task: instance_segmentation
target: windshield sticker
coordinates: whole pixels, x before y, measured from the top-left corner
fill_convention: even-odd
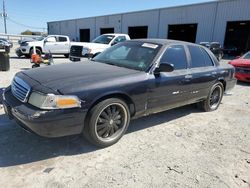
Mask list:
[[[141,46],[144,47],[155,49],[159,46],[158,45],[147,43],[145,43]]]

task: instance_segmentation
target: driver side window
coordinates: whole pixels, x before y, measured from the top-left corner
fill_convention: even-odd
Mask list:
[[[186,53],[184,47],[185,46],[179,45],[173,45],[169,47],[168,47],[164,53],[160,61],[160,63],[163,63],[172,64],[174,68],[174,70],[179,70],[188,68],[187,67],[187,60]]]
[[[48,37],[46,40],[46,42],[56,42],[56,37]]]
[[[116,38],[113,42],[113,44],[115,44],[126,41],[126,37],[124,36],[120,36]]]

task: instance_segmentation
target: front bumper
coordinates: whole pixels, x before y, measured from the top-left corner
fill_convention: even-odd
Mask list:
[[[87,111],[80,109],[73,109],[51,110],[41,110],[27,103],[23,103],[16,99],[12,94],[8,87],[3,94],[3,102],[5,113],[9,116],[10,120],[14,118],[19,125],[23,128],[28,131],[44,137],[58,137],[79,134],[82,132],[85,118]]]
[[[79,56],[71,55],[70,54],[69,59],[72,61],[76,61],[74,60],[79,61],[80,61],[81,58],[92,58],[94,54],[86,54],[84,55]]]
[[[240,73],[235,73],[235,76],[238,80],[246,82],[250,82],[250,74]]]

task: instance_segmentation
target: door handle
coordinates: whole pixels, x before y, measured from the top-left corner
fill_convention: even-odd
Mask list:
[[[213,70],[212,74],[215,75],[218,73],[214,71]]]
[[[192,77],[192,75],[190,74],[186,75],[185,74],[185,79],[191,79]]]

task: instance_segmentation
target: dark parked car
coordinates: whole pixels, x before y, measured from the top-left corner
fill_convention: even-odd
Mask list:
[[[223,58],[224,53],[223,52],[223,48],[222,50],[221,46],[219,42],[210,42],[212,43],[208,42],[201,42],[200,45],[204,46],[211,50],[216,57],[219,61]]]
[[[145,39],[143,40],[133,40],[115,45],[98,55],[87,63],[62,64],[20,72],[14,78],[11,86],[6,89],[3,95],[4,108],[9,117],[15,118],[23,128],[46,137],[56,137],[83,133],[90,142],[102,147],[108,146],[117,142],[127,130],[131,118],[137,118],[146,115],[198,102],[205,111],[212,111],[217,109],[222,99],[224,91],[232,89],[235,85],[234,69],[230,64],[220,65],[214,55],[207,49],[199,45],[177,41]]]
[[[10,48],[14,47],[13,46],[13,43],[9,40],[4,38],[0,38],[0,42],[6,43],[4,44]]]
[[[5,52],[9,53],[10,51],[10,45],[8,45],[5,41],[1,41],[0,39],[0,54],[1,52]]]

